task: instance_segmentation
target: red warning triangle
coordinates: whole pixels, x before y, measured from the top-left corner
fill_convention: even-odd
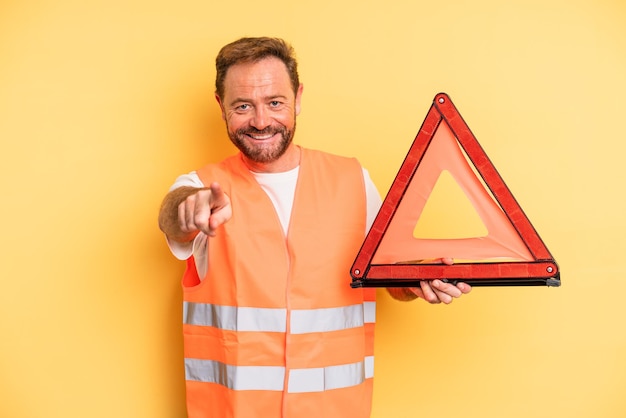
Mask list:
[[[462,281],[475,286],[498,285],[537,285],[560,286],[560,275],[558,266],[543,242],[450,99],[446,94],[440,93],[436,97],[405,159],[351,268],[352,287],[397,287],[418,285],[420,280],[444,279],[450,281]],[[435,186],[443,178],[452,178],[463,192],[478,216],[486,232],[476,236],[453,238],[428,238],[419,233],[420,220]],[[445,257],[454,258],[455,264],[449,265],[426,261]]]

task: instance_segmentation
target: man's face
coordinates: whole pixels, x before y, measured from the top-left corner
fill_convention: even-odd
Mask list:
[[[294,94],[287,70],[283,62],[271,56],[258,62],[233,65],[227,72],[224,82],[224,98],[216,97],[222,110],[222,116],[225,121],[230,139],[249,161],[253,165],[265,165],[277,162],[291,144],[296,125],[296,117],[299,113],[302,87]]]

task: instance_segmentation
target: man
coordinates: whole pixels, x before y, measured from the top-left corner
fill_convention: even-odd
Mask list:
[[[216,97],[231,140],[241,152],[217,164],[212,164],[178,178],[160,208],[159,223],[175,256],[188,261],[183,280],[185,361],[188,417],[369,417],[372,391],[375,290],[350,288],[349,268],[381,203],[373,182],[356,160],[298,147],[292,142],[303,93],[292,48],[279,38],[244,38],[223,47],[216,60]],[[469,285],[435,281],[414,289],[388,289],[395,299],[409,300],[421,297],[431,303],[448,302],[470,291]]]

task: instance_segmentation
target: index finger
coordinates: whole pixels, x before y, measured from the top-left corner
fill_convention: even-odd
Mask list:
[[[214,181],[210,186],[211,191],[210,204],[211,208],[213,209],[221,207],[228,203],[225,192],[223,190],[220,184]]]

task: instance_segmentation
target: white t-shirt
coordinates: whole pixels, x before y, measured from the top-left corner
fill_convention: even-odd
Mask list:
[[[285,236],[287,236],[288,229],[294,198],[296,185],[299,171],[299,166],[289,171],[277,173],[260,173],[252,172],[254,177],[272,201],[281,223]],[[206,273],[208,263],[207,256],[208,235],[200,232],[191,243],[182,243],[168,240],[169,247],[175,257],[184,261],[193,254],[199,277],[203,278]],[[381,198],[376,187],[372,181],[367,170],[363,169],[367,206],[366,232],[369,230],[377,214],[382,202]],[[196,172],[192,171],[177,178],[174,184],[170,187],[170,191],[179,187],[187,186],[201,188],[206,187],[202,182]]]

